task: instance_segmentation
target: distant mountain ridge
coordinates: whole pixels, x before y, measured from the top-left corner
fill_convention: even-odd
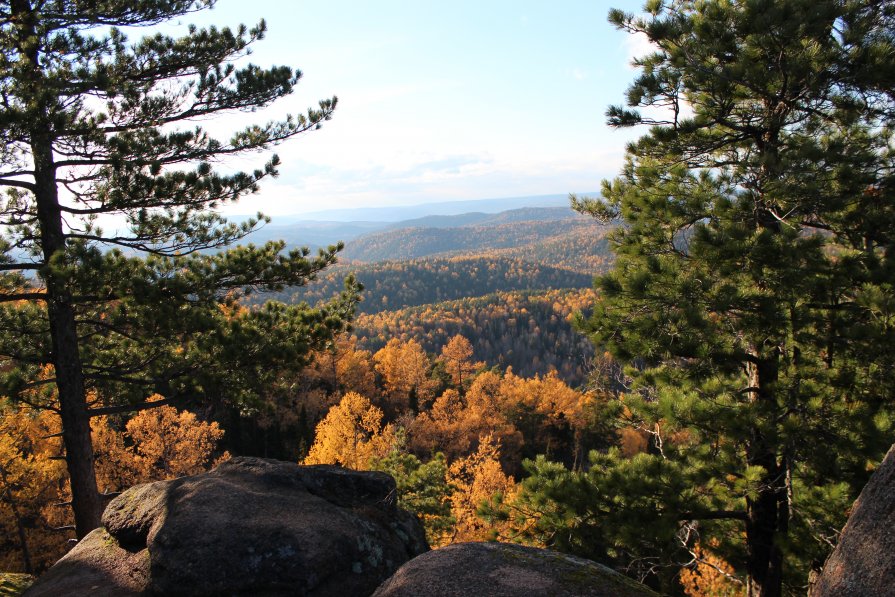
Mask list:
[[[315,220],[310,216],[285,216],[272,219],[270,224],[263,226],[245,238],[244,242],[260,244],[273,240],[283,240],[286,244],[286,248],[307,247],[314,249],[336,244],[341,241],[347,243],[359,237],[377,232],[405,228],[451,228],[532,220],[548,221],[572,217],[585,218],[568,208],[568,198],[564,198],[560,206],[515,206],[519,202],[531,201],[559,202],[559,195],[551,195],[543,197],[527,198],[523,197],[478,201],[466,201],[430,204],[405,208],[367,208],[360,210],[339,210],[317,213],[322,216],[337,215],[335,211],[349,213],[359,219],[347,220],[335,218]],[[440,209],[448,211],[456,210],[465,206],[472,206],[478,210],[459,213],[434,213]],[[386,213],[376,210],[386,210],[394,219],[376,219]],[[515,207],[493,211],[505,203]],[[360,219],[365,214],[373,214],[372,218]],[[232,221],[239,221],[246,218],[234,217]],[[417,212],[431,210],[421,214]]]
[[[341,256],[347,260],[365,262],[388,260],[415,259],[424,257],[487,253],[492,251],[540,245],[573,235],[585,233],[602,238],[608,229],[591,218],[578,215],[563,207],[545,212],[526,210],[510,211],[487,218],[468,218],[464,225],[452,227],[408,227],[394,228],[375,232],[358,237],[348,243]],[[525,219],[538,216],[543,219]]]
[[[530,207],[568,207],[570,197],[566,194],[543,195],[472,200],[452,201],[411,205],[379,207],[325,210],[289,217],[289,221],[314,221],[321,220],[350,222],[357,221],[395,222],[435,215],[457,215],[474,212],[491,213]]]
[[[392,230],[404,228],[446,228],[489,225],[514,222],[531,221],[552,221],[573,218],[588,218],[577,213],[568,206],[562,207],[527,207],[503,211],[496,213],[475,212],[453,215],[435,215],[400,221],[386,226],[381,230]]]
[[[347,221],[325,220],[296,220],[292,217],[273,219],[271,223],[260,228],[245,238],[244,242],[259,244],[275,240],[284,240],[287,249],[307,246],[314,249],[342,242],[349,243],[359,238],[378,233],[410,228],[430,228],[445,229],[528,221],[552,221],[573,218],[585,221],[590,219],[571,210],[567,204],[559,207],[523,207],[492,213],[480,211],[446,215],[429,215],[396,221],[379,221],[361,220]]]
[[[383,228],[384,224],[380,222],[342,222],[323,221],[289,224],[269,224],[260,228],[245,238],[243,242],[249,242],[259,245],[269,241],[284,240],[287,249],[307,246],[313,249],[336,244],[340,241],[347,242],[358,237]]]

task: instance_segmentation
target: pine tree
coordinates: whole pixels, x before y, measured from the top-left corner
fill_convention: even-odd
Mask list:
[[[446,478],[447,472],[447,461],[441,452],[435,452],[425,464],[416,456],[406,451],[406,436],[400,428],[395,435],[395,440],[388,453],[383,458],[374,458],[370,463],[370,469],[386,472],[395,479],[399,506],[419,517],[425,529],[428,543],[434,546],[444,544],[449,536],[455,521],[451,516],[451,504],[450,497],[452,489]]]
[[[181,38],[155,33],[131,43],[121,29],[155,25],[214,5],[214,0],[114,0],[99,2],[12,0],[0,4],[0,128],[5,146],[0,155],[0,185],[7,191],[0,215],[3,233],[0,320],[4,394],[21,398],[27,389],[52,384],[59,392],[36,406],[56,409],[61,417],[78,536],[98,525],[102,502],[95,483],[89,417],[144,406],[140,398],[157,391],[169,401],[182,396],[221,396],[244,401],[267,379],[273,363],[301,365],[309,351],[343,328],[355,302],[353,285],[340,300],[320,309],[272,305],[250,312],[231,308],[240,297],[255,290],[276,290],[303,283],[335,260],[336,246],[310,259],[306,249],[283,254],[283,243],[220,250],[251,232],[264,216],[234,225],[216,214],[215,208],[257,190],[260,180],[277,174],[276,155],[252,173],[216,171],[210,164],[230,156],[261,150],[317,127],[331,116],[337,98],[325,100],[308,113],[245,127],[223,141],[211,137],[199,123],[224,112],[253,112],[292,92],[301,74],[286,66],[263,68],[244,62],[251,44],[264,36],[264,22],[252,28],[189,28]],[[89,404],[85,396],[93,388],[102,402]],[[37,375],[52,364],[51,377]]]
[[[700,533],[745,579],[749,596],[773,597],[787,590],[803,593],[812,561],[821,562],[847,507],[867,477],[868,464],[879,460],[892,438],[894,264],[893,138],[893,8],[890,2],[837,0],[653,1],[642,18],[613,10],[609,18],[617,27],[647,37],[656,50],[634,62],[641,72],[627,93],[628,107],[610,107],[608,119],[615,126],[650,125],[648,134],[629,146],[622,176],[602,186],[603,200],[577,200],[579,210],[623,222],[613,236],[617,267],[597,282],[602,296],[586,328],[595,343],[628,364],[633,382],[617,409],[619,425],[640,429],[651,437],[649,452],[625,459],[618,451],[592,455],[590,470],[575,476],[541,463],[534,465],[527,501],[570,526],[566,541],[619,565],[650,561],[656,567],[687,564]],[[551,500],[570,504],[568,510],[545,507]]]

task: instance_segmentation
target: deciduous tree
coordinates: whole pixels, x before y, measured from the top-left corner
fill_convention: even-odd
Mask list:
[[[430,410],[420,413],[413,421],[409,428],[410,444],[411,449],[418,454],[425,455],[438,450],[443,451],[450,461],[467,456],[477,449],[480,437],[492,434],[496,441],[503,442],[508,446],[509,455],[507,459],[512,460],[517,456],[522,440],[521,435],[494,403],[486,399],[484,392],[476,392],[462,396],[457,390],[448,389],[436,400]]]
[[[393,337],[384,347],[375,353],[374,357],[376,370],[382,377],[384,388],[384,400],[394,411],[419,410],[420,406],[431,402],[437,384],[428,377],[431,366],[429,357],[418,342],[411,340],[403,342]]]
[[[448,342],[442,349],[442,358],[453,383],[456,387],[462,390],[464,382],[468,383],[469,377],[476,369],[482,366],[482,363],[476,363],[471,360],[473,354],[473,350],[469,340],[463,336],[458,334],[451,338]]]
[[[451,463],[446,477],[454,489],[451,498],[451,511],[455,521],[452,542],[475,541],[494,539],[501,529],[496,525],[479,516],[479,510],[485,505],[489,504],[497,493],[507,499],[512,497],[515,485],[514,479],[504,473],[500,463],[500,442],[495,440],[492,435],[488,434],[481,437],[476,451]]]
[[[59,451],[58,438],[48,437],[58,434],[58,420],[53,413],[21,407],[8,407],[0,415],[0,536],[0,565],[5,570],[19,570],[29,573],[36,573],[49,565],[63,553],[66,535],[54,529],[53,524],[62,521],[57,504],[64,499],[65,464],[55,458]]]
[[[372,396],[376,393],[374,368],[372,355],[370,351],[358,349],[356,337],[343,335],[327,345],[323,350],[315,352],[313,361],[306,370],[302,372],[303,376],[325,383],[332,393],[339,395],[350,391],[355,392],[368,396]]]
[[[97,457],[97,477],[106,491],[120,491],[133,484],[175,478],[207,471],[218,461],[230,457],[227,453],[219,454],[218,445],[224,434],[217,423],[198,420],[195,414],[185,410],[179,411],[169,405],[139,412],[128,420],[122,433],[111,427],[106,417],[96,417],[92,423],[94,443]],[[149,402],[164,399],[157,395],[149,398]]]
[[[332,407],[324,419],[317,425],[314,442],[304,460],[304,464],[335,464],[358,470],[368,470],[372,459],[385,457],[396,440],[395,433],[391,425],[382,426],[383,412],[366,398],[356,393],[350,392],[345,394],[339,404]]]

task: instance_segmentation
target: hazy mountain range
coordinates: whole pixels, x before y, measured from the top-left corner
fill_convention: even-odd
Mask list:
[[[307,246],[312,248],[326,246],[341,241],[347,243],[362,236],[380,231],[408,228],[451,228],[465,226],[507,223],[515,221],[549,221],[578,216],[570,209],[568,195],[546,195],[540,196],[433,203],[423,205],[330,210],[297,216],[282,216],[273,218],[272,222],[247,237],[246,242],[260,244],[270,240],[284,239],[288,248]],[[240,221],[241,217],[233,217],[233,221]]]

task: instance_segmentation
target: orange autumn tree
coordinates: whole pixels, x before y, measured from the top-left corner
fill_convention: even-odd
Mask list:
[[[745,597],[746,593],[744,581],[736,576],[733,567],[726,561],[701,546],[698,542],[691,551],[694,559],[692,567],[683,568],[678,576],[684,592],[688,597]]]
[[[127,422],[123,432],[115,430],[107,417],[97,417],[92,422],[94,446],[97,452],[97,481],[105,491],[118,491],[136,483],[175,478],[204,472],[230,455],[226,452],[218,457],[218,444],[225,434],[217,423],[200,421],[194,413],[179,410],[170,406],[163,406],[139,412]],[[159,400],[160,396],[153,396],[148,401]]]
[[[480,437],[490,434],[507,445],[511,455],[515,455],[522,442],[521,435],[485,395],[476,388],[495,375],[487,372],[478,377],[483,378],[481,384],[477,378],[465,396],[454,389],[448,389],[436,400],[429,411],[422,412],[414,419],[409,428],[409,447],[413,452],[421,455],[430,454],[435,451],[443,451],[450,461],[463,457],[476,450]]]
[[[383,412],[366,398],[358,393],[350,392],[345,394],[339,404],[332,407],[324,418],[317,426],[314,441],[303,464],[335,464],[358,470],[367,468],[372,458],[384,458],[395,441],[395,433],[391,425],[382,426]]]
[[[66,475],[64,462],[58,458],[61,453],[61,442],[57,435],[59,431],[58,416],[48,411],[38,411],[25,407],[10,407],[0,414],[0,570],[33,573],[45,569],[64,553],[67,536],[59,527],[65,527],[67,510],[58,505],[67,499],[64,488]]]
[[[388,343],[373,356],[376,371],[381,375],[384,387],[384,401],[388,407],[397,412],[409,410],[418,411],[420,406],[429,404],[434,397],[436,383],[429,378],[430,360],[420,344],[414,340],[403,342],[393,337]]]
[[[589,408],[593,396],[574,390],[560,379],[554,370],[542,377],[522,378],[508,371],[501,381],[496,400],[509,420],[513,421],[526,437],[526,457],[533,457],[537,454],[546,454],[549,458],[564,453],[572,461],[583,461],[584,436],[590,423]]]
[[[469,380],[469,376],[479,368],[483,366],[483,363],[477,363],[472,361],[473,351],[472,347],[468,339],[463,336],[458,334],[453,337],[442,349],[441,357],[450,376],[453,384],[458,388],[462,388],[465,381]]]
[[[66,506],[71,497],[65,463],[59,458],[63,453],[58,415],[52,411],[19,406],[5,408],[0,413],[0,570],[42,571],[64,554],[72,523],[70,510]],[[200,422],[194,414],[167,406],[139,412],[128,421],[122,430],[116,429],[109,417],[96,417],[91,421],[93,441],[96,451],[97,482],[106,499],[116,492],[138,483],[200,473],[214,465],[217,445],[224,433],[216,423]],[[40,396],[32,395],[32,402]]]
[[[374,395],[376,391],[373,358],[370,351],[359,349],[357,345],[358,339],[354,336],[343,335],[332,342],[324,349],[316,352],[310,365],[300,373],[308,379],[322,382],[329,388],[330,392],[339,396],[345,392],[355,392],[369,396]]]
[[[453,535],[450,542],[481,541],[495,538],[501,531],[500,527],[481,518],[478,514],[479,509],[484,505],[491,503],[496,494],[505,496],[515,491],[514,478],[505,474],[500,463],[500,443],[490,433],[480,438],[477,450],[473,453],[452,463],[448,468],[447,480],[454,490],[451,496],[451,512],[456,522]]]

